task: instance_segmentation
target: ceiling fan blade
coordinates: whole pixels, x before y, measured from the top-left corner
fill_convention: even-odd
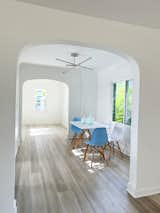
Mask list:
[[[75,64],[68,61],[58,58],[56,58],[56,60],[62,62],[67,63],[73,65]]]
[[[92,70],[94,69],[89,67],[83,66],[80,65],[79,67],[90,70]]]
[[[88,57],[88,58],[77,64],[78,66],[92,59],[92,57]]]

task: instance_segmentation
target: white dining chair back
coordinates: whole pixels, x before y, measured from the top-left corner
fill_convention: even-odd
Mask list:
[[[111,140],[116,141],[121,141],[123,137],[123,126],[120,124],[116,124],[115,122],[111,135]]]

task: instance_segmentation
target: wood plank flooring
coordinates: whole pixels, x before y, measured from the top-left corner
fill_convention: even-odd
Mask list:
[[[129,161],[126,159],[122,159],[118,156],[114,156],[111,161],[111,166],[95,172],[90,173],[88,166],[73,155],[70,147],[65,138],[66,134],[65,130],[63,128],[54,126],[48,127],[34,127],[26,128],[25,133],[25,140],[21,145],[17,155],[16,166],[16,196],[18,208],[18,213],[160,213],[160,195],[152,196],[139,199],[134,199],[126,192],[126,188],[128,180],[128,175]]]

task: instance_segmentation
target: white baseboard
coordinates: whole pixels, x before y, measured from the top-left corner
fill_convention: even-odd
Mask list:
[[[142,188],[138,190],[133,189],[129,183],[128,186],[127,190],[130,195],[135,198],[137,198],[149,196],[153,195],[158,194],[160,193],[160,187],[154,187]]]
[[[17,209],[16,200],[14,198],[13,205],[14,209],[14,213],[17,213]]]

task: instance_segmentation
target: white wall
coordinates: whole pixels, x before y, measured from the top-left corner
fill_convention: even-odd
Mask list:
[[[24,83],[23,88],[22,113],[23,117],[22,118],[23,122],[22,120],[23,125],[62,125],[66,127],[67,128],[68,126],[66,120],[67,122],[68,116],[68,97],[67,93],[68,93],[67,89],[69,89],[63,83],[52,80],[44,79],[38,79],[36,80],[29,80],[25,82]],[[46,104],[46,109],[43,111],[37,111],[35,108],[35,94],[37,89],[45,89],[47,93]]]
[[[160,85],[159,83],[160,79],[160,62],[159,58],[160,52],[160,30],[148,28],[95,18],[85,16],[36,6],[19,2],[15,0],[6,0],[1,2],[0,13],[0,25],[1,29],[0,38],[0,95],[1,100],[0,107],[0,169],[1,173],[0,178],[0,210],[4,213],[13,213],[15,165],[15,109],[20,106],[15,102],[16,92],[16,75],[18,55],[24,46],[31,44],[53,43],[59,40],[76,41],[79,43],[84,43],[94,47],[101,47],[105,49],[117,49],[133,57],[138,62],[140,69],[140,94],[138,136],[138,143],[132,157],[131,161],[134,166],[130,175],[130,193],[135,196],[153,193],[160,191],[160,171],[157,167],[157,164],[160,160],[159,149],[160,151],[159,134],[160,128],[159,124],[160,118],[160,101],[159,97]],[[18,112],[16,115],[16,131],[18,128]],[[18,135],[16,133],[16,141]],[[137,142],[137,137],[134,141]]]
[[[60,113],[61,117],[60,122],[62,126],[66,127],[65,128],[69,129],[69,89],[67,85],[63,84],[62,84],[63,86],[61,88],[60,105],[62,107],[60,108],[61,114]],[[66,112],[67,109],[67,114]]]
[[[112,122],[112,116],[113,102],[112,97],[113,99],[113,83],[119,81],[134,79],[134,74],[131,69],[130,64],[124,63],[126,64],[121,64],[117,66],[112,66],[111,68],[105,69],[99,72],[98,73],[98,92],[97,111],[97,120],[101,122],[106,123],[113,124],[114,127],[114,122]],[[116,125],[118,125],[121,129],[122,127],[122,137],[120,141],[120,145],[122,150],[125,154],[130,155],[130,141],[131,143],[130,136],[130,126],[122,124],[117,123]]]
[[[63,125],[68,127],[68,123],[73,117],[77,116],[81,116],[82,113],[89,114],[91,114],[96,117],[96,113],[97,91],[97,73],[93,71],[92,72],[88,71],[77,70],[76,72],[72,71],[66,74],[63,74],[64,69],[62,68],[46,66],[22,63],[20,66],[20,74],[19,79],[20,85],[19,89],[20,95],[20,113],[22,110],[22,99],[21,101],[23,83],[26,81],[33,79],[50,79],[55,80],[59,82],[64,82],[67,86],[69,90],[69,94],[66,94],[67,92],[64,87],[61,92],[63,96],[61,96],[64,101],[64,102],[61,106],[60,112],[65,112],[64,108],[69,107],[68,110],[68,117],[65,113],[61,113],[61,122],[63,119]],[[21,112],[20,115],[19,120],[19,124],[21,127]],[[67,103],[67,98],[69,95],[69,103]],[[37,114],[34,114],[34,118],[37,117]],[[27,104],[26,102],[26,107],[28,107]],[[20,140],[19,138],[18,143],[18,145]],[[66,97],[65,99],[62,97]],[[28,117],[28,115],[25,116]],[[24,103],[23,106],[25,105]],[[33,108],[32,111],[34,110]]]

